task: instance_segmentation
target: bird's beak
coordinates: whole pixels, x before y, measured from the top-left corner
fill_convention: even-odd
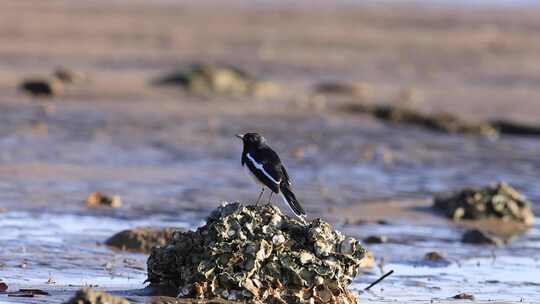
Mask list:
[[[237,137],[241,139],[243,139],[244,135],[245,134],[236,134],[236,138]]]

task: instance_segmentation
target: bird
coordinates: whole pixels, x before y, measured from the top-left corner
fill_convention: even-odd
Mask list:
[[[246,133],[244,134],[237,134],[236,137],[240,138],[243,142],[243,150],[241,158],[241,164],[258,185],[262,187],[262,189],[257,200],[256,204],[258,204],[266,188],[270,189],[269,204],[273,193],[280,194],[284,201],[291,209],[296,216],[305,222],[305,212],[296,197],[291,188],[292,184],[286,169],[276,152],[268,146],[264,137],[257,133]]]

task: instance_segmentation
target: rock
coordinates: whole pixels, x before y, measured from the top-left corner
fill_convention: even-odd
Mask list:
[[[504,242],[500,239],[496,237],[488,235],[480,230],[476,229],[472,229],[465,232],[462,237],[462,242],[465,243],[480,245],[490,244],[499,246],[504,244]]]
[[[8,285],[6,283],[2,282],[0,282],[0,292],[6,292],[8,289]]]
[[[355,103],[344,107],[347,112],[368,114],[385,121],[400,124],[416,126],[439,132],[454,134],[467,134],[484,136],[492,138],[498,136],[498,131],[488,123],[473,123],[465,121],[453,115],[447,113],[431,114],[426,114],[399,106],[391,105],[370,105]]]
[[[66,84],[77,84],[82,82],[86,79],[85,75],[79,72],[74,71],[70,69],[62,67],[60,67],[53,72],[53,76],[62,82]]]
[[[452,298],[456,299],[469,300],[474,300],[474,296],[471,294],[465,293],[462,293],[458,294],[452,297]]]
[[[433,251],[434,252],[429,252],[425,254],[424,259],[424,260],[429,261],[441,261],[445,259],[439,252]]]
[[[435,197],[433,207],[443,212],[450,218],[454,220],[469,219],[473,220],[489,218],[494,218],[522,223],[529,226],[533,224],[534,216],[530,207],[531,203],[524,198],[517,190],[504,183],[498,183],[495,185],[479,189],[473,188],[468,188],[446,195],[439,195]]]
[[[451,262],[447,259],[440,253],[436,251],[432,251],[425,254],[423,259],[425,263],[429,266],[436,266],[440,267],[443,266],[447,266],[451,264]]]
[[[104,292],[94,291],[88,288],[78,290],[74,297],[67,301],[66,304],[129,304],[129,301],[127,299],[110,295]]]
[[[436,131],[448,133],[473,134],[484,135],[489,137],[497,134],[497,131],[487,124],[474,124],[465,122],[450,114],[445,113],[428,115],[408,109],[392,106],[381,106],[375,109],[374,115],[378,118],[397,123],[401,123],[419,126]]]
[[[152,287],[167,286],[177,289],[179,298],[218,298],[241,301],[261,301],[265,303],[301,303],[326,299],[340,303],[356,303],[355,296],[346,289],[358,273],[366,252],[354,238],[347,237],[332,229],[329,224],[319,219],[314,220],[306,225],[297,220],[284,215],[277,207],[271,205],[259,206],[245,206],[239,203],[223,204],[212,212],[205,225],[195,231],[179,232],[174,234],[172,241],[163,247],[153,249],[148,261],[148,280]]]
[[[240,69],[231,66],[223,65],[197,64],[193,64],[188,69],[177,71],[160,78],[153,82],[156,85],[179,86],[192,93],[205,94],[221,94],[225,95],[265,97],[272,96],[279,92],[279,87],[273,83],[267,82],[262,82]]]
[[[53,78],[34,78],[32,79],[26,79],[19,85],[19,89],[24,92],[30,94],[34,96],[46,97],[50,97],[60,95],[63,91],[63,87],[62,82],[57,79]]]
[[[389,239],[385,236],[370,236],[364,239],[363,238],[363,242],[367,244],[379,244],[386,243],[388,240]]]
[[[314,90],[317,94],[330,95],[341,95],[357,97],[363,99],[365,99],[369,97],[371,89],[369,85],[364,83],[358,83],[352,84],[336,82],[324,82],[315,85]]]
[[[498,130],[502,134],[520,135],[529,136],[540,136],[540,125],[529,125],[521,123],[511,121],[503,120],[492,120],[490,122],[491,126]]]
[[[153,247],[164,246],[171,241],[174,232],[178,231],[182,231],[182,229],[176,228],[164,228],[160,229],[154,228],[147,228],[141,227],[136,229],[125,230],[118,233],[107,239],[105,243],[106,245],[117,249],[145,253],[149,253]]]
[[[99,208],[103,207],[110,208],[117,208],[121,207],[122,203],[121,199],[120,197],[115,195],[115,196],[110,197],[103,194],[99,192],[92,192],[88,197],[85,202],[86,207],[89,208]]]

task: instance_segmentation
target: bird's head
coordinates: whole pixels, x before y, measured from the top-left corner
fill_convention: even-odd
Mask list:
[[[243,134],[237,134],[236,137],[241,138],[245,146],[252,146],[254,147],[259,146],[264,143],[265,143],[265,138],[259,134],[257,133],[247,133]]]

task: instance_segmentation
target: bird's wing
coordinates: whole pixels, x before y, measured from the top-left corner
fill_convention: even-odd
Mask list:
[[[284,179],[283,179],[287,184],[292,185],[290,178],[288,174],[284,165],[282,163],[281,166],[281,170],[283,174]]]
[[[262,182],[274,192],[279,192],[279,186],[283,178],[282,172],[280,169],[281,163],[278,158],[276,159],[277,154],[263,150],[259,150],[246,153],[246,163],[251,170],[261,182]]]

